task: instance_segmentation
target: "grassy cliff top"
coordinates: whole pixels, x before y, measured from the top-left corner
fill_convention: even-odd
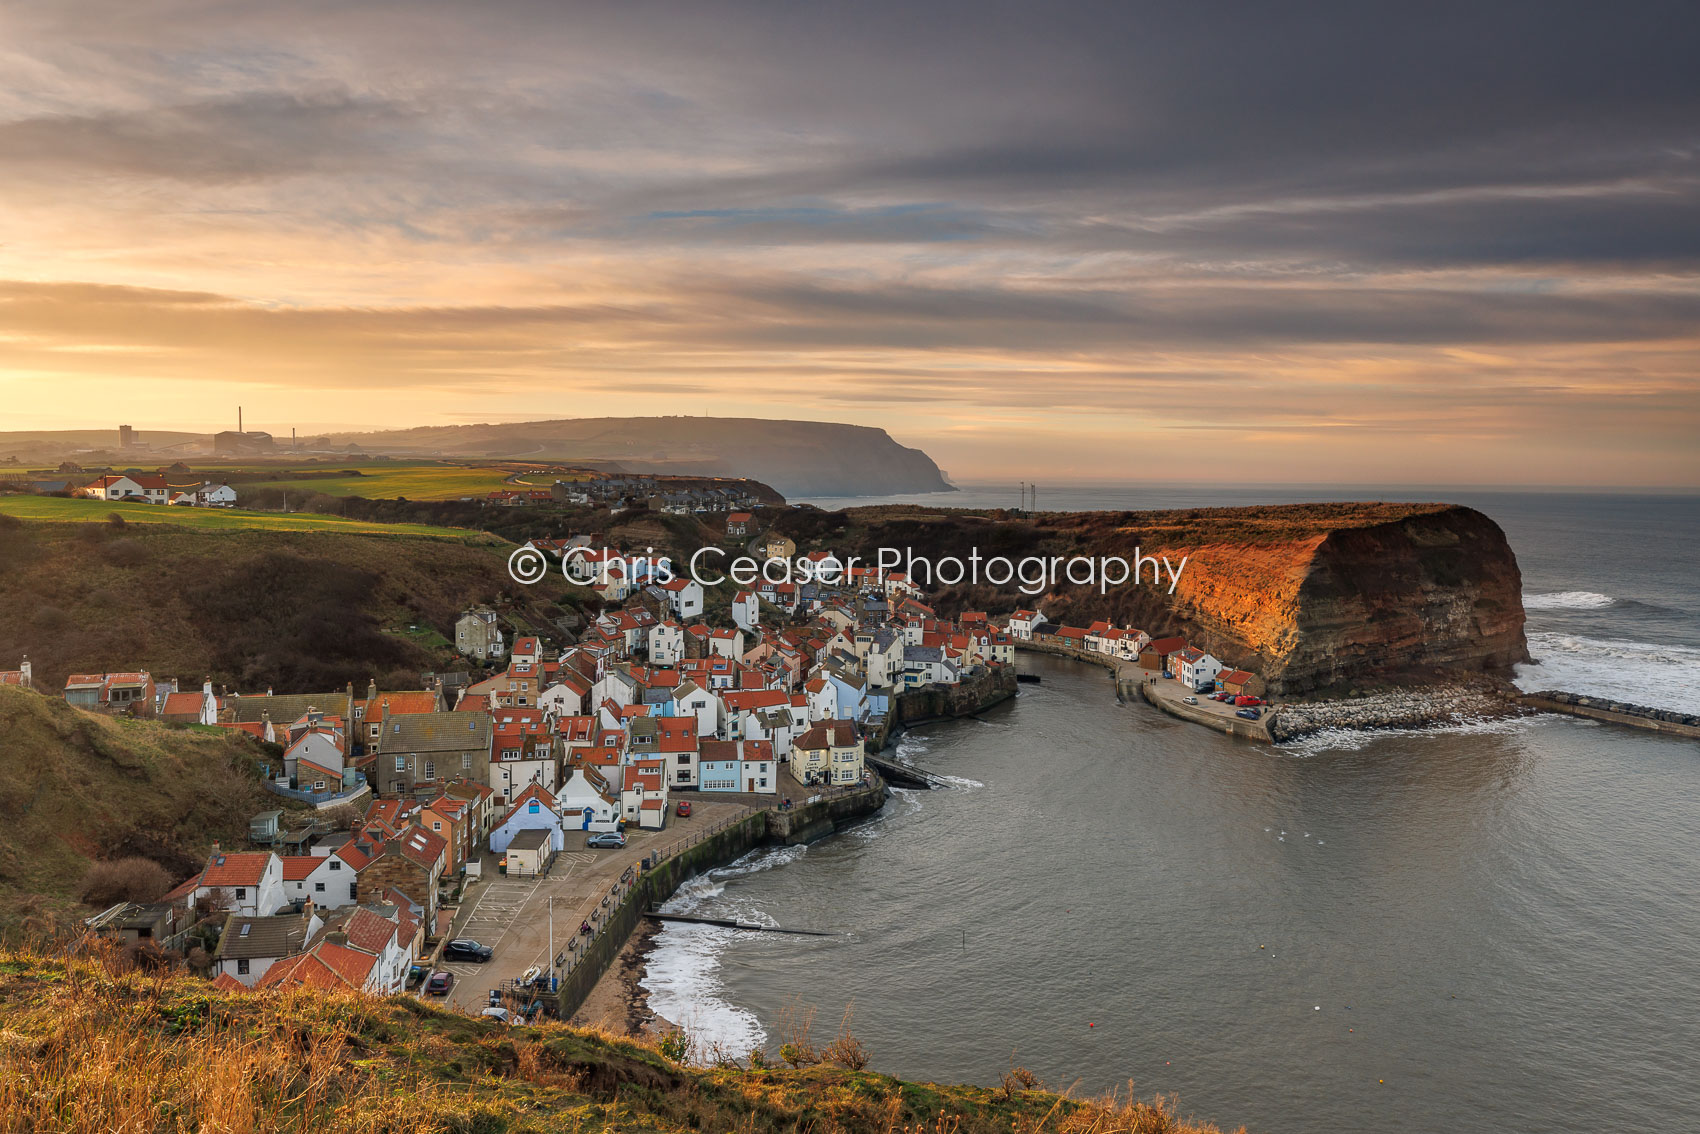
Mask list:
[[[411,997],[375,998],[352,992],[226,993],[193,976],[132,970],[109,954],[60,959],[27,952],[0,953],[0,1128],[43,1131],[297,1131],[321,1134],[434,1131],[497,1132],[548,1131],[703,1134],[1199,1134],[1210,1129],[1177,1120],[1170,1105],[1109,1100],[1086,1102],[1031,1088],[1013,1075],[1002,1088],[944,1087],[822,1064],[798,1070],[688,1067],[668,1060],[657,1048],[557,1024],[514,1028],[429,1006]]]

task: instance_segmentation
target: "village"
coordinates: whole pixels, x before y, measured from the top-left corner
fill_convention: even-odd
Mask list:
[[[669,854],[759,810],[785,810],[855,790],[883,798],[884,783],[869,761],[889,739],[895,699],[1002,675],[1012,689],[1017,647],[1143,667],[1195,700],[1212,692],[1231,711],[1257,716],[1256,678],[1174,638],[1097,622],[1085,628],[1053,625],[1029,609],[996,621],[979,611],[943,619],[904,574],[855,567],[833,582],[759,582],[734,594],[722,626],[708,620],[703,585],[584,536],[529,541],[606,605],[577,632],[548,645],[538,633],[516,633],[497,608],[468,608],[454,625],[452,645],[468,670],[425,675],[420,689],[340,688],[307,693],[240,692],[137,672],[72,674],[58,693],[77,709],[243,732],[282,754],[263,766],[264,787],[280,805],[252,817],[247,847],[216,847],[203,868],[155,902],[122,902],[86,920],[89,930],[138,946],[199,956],[206,973],[226,988],[357,988],[384,995],[412,990],[509,1020],[533,1014],[600,936],[633,879]],[[760,531],[753,513],[728,513],[726,534],[775,559],[798,554],[790,538]],[[0,675],[0,683],[35,687],[29,661]]]

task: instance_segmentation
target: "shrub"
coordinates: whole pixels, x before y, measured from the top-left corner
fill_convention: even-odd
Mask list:
[[[103,907],[123,902],[153,902],[172,889],[172,877],[162,865],[148,858],[133,856],[94,863],[85,874],[79,890],[81,899],[90,905]]]

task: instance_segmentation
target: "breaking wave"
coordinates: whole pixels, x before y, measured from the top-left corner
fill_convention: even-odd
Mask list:
[[[1700,648],[1536,631],[1528,634],[1529,649],[1536,662],[1517,666],[1515,684],[1524,691],[1559,690],[1606,697],[1635,704],[1700,714]]]
[[[1419,727],[1362,729],[1330,728],[1312,732],[1285,742],[1270,751],[1277,755],[1304,758],[1328,752],[1345,752],[1361,750],[1379,741],[1395,738],[1438,738],[1465,735],[1507,735],[1521,733],[1541,723],[1544,718],[1530,716],[1461,717],[1450,723]]]
[[[1530,595],[1525,593],[1523,600],[1524,610],[1570,610],[1597,609],[1612,605],[1616,600],[1611,596],[1590,591],[1566,591]]]

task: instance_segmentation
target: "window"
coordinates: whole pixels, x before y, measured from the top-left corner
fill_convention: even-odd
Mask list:
[[[246,896],[246,889],[242,887],[235,888],[235,898],[238,900],[244,900]]]
[[[326,889],[326,884],[322,882],[315,883],[315,893],[323,893]]]
[[[424,778],[427,780],[435,779],[435,766],[434,761],[426,761],[424,765]]]
[[[349,898],[352,900],[357,898],[357,882],[351,882],[349,885]]]
[[[534,800],[529,803],[528,812],[530,814],[539,814],[541,809],[538,801]]]
[[[250,971],[250,961],[247,959],[237,959],[237,971],[238,975],[249,975]]]
[[[394,770],[397,774],[406,772],[406,759],[405,755],[397,755],[394,760]]]
[[[472,753],[464,753],[462,757],[462,766],[463,770],[470,770],[472,767]]]
[[[342,867],[341,861],[333,857],[332,857],[329,864],[329,869],[333,871],[339,871]]]

